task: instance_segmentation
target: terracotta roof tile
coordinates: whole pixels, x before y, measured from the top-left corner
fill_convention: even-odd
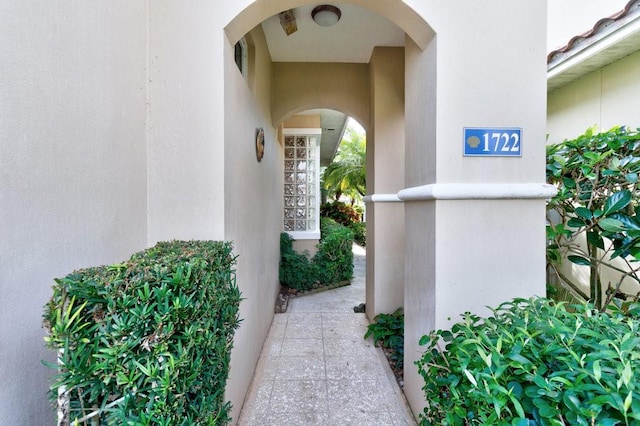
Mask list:
[[[628,16],[632,14],[640,11],[640,0],[631,0],[625,5],[624,9],[610,16],[597,21],[593,28],[586,32],[578,35],[570,39],[566,46],[551,51],[547,56],[547,63],[551,63],[557,56],[570,51],[578,47],[582,44],[587,42],[591,39],[595,39],[613,25],[623,20]]]

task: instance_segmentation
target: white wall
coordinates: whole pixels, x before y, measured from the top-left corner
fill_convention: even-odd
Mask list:
[[[618,125],[627,125],[633,128],[640,127],[640,117],[638,113],[640,109],[640,81],[637,76],[640,68],[640,51],[624,58],[597,71],[591,73],[567,85],[557,89],[548,94],[547,118],[547,129],[550,143],[556,143],[566,139],[574,138],[585,132],[587,128],[594,126],[604,131]]]
[[[54,277],[62,277],[75,269],[123,260],[146,245],[145,20],[145,2],[115,1],[83,2],[79,1],[49,2],[23,0],[0,4],[0,177],[0,425],[54,425],[55,417],[46,395],[52,371],[42,366],[41,359],[52,360],[53,354],[45,350],[41,325],[43,306],[50,296]]]
[[[610,16],[624,9],[629,0],[548,0],[548,26],[547,49],[548,52],[566,45],[573,37],[586,32],[592,29],[596,22],[603,18]]]

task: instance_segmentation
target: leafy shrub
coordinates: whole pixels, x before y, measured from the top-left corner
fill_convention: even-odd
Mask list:
[[[352,250],[353,234],[349,229],[328,218],[321,218],[321,239],[318,245],[318,251],[312,259],[308,258],[306,254],[298,253],[294,250],[292,245],[294,240],[287,233],[281,233],[281,257],[279,274],[281,286],[301,291],[307,291],[316,286],[327,286],[332,284],[350,280],[353,274],[353,254]]]
[[[421,339],[420,344],[426,345],[426,351],[416,364],[426,384],[423,388],[428,405],[421,416],[421,425],[593,425],[640,424],[640,320],[638,307],[632,308],[628,317],[620,311],[602,314],[589,305],[564,306],[545,299],[516,299],[497,307],[492,317],[484,319],[468,313],[449,331],[437,330]],[[447,343],[443,351],[441,340]]]
[[[353,222],[360,222],[361,215],[354,207],[338,201],[334,201],[334,202],[322,204],[320,210],[320,216],[329,218],[346,227],[350,227]]]
[[[640,220],[638,213],[640,194],[640,132],[623,127],[616,127],[608,131],[596,134],[591,129],[576,139],[547,147],[547,180],[558,187],[558,192],[547,205],[549,215],[547,234],[550,243],[547,250],[548,263],[559,278],[559,284],[576,298],[588,300],[602,310],[615,301],[621,307],[624,300],[638,300],[637,289],[626,295],[621,289],[624,280],[635,282],[635,288],[640,282]],[[585,293],[574,277],[564,275],[558,266],[564,260],[589,268],[589,293]],[[612,274],[614,270],[619,274],[613,283],[603,281],[603,272],[605,268]],[[611,261],[619,257],[617,265]],[[586,239],[586,248],[581,242]]]
[[[327,218],[321,218],[321,239],[318,247],[318,251],[314,257],[313,261],[316,266],[317,279],[322,284],[330,284],[350,280],[353,275],[353,253],[352,249],[353,241],[353,232],[349,229]]]
[[[58,399],[71,422],[97,422],[110,425],[130,424],[135,425],[223,425],[229,422],[230,404],[223,400],[234,333],[239,324],[238,311],[241,296],[235,282],[234,258],[231,243],[203,241],[179,242],[163,242],[132,256],[130,260],[119,264],[81,270],[55,280],[52,297],[45,307],[44,318],[49,334],[45,339],[48,347],[59,350],[59,363],[50,366],[59,370],[52,386],[52,400],[62,394]]]
[[[280,242],[281,258],[279,270],[279,278],[282,286],[300,291],[306,291],[312,288],[315,281],[315,267],[305,254],[296,252],[293,248],[293,239],[285,232],[281,233]]]
[[[362,247],[366,247],[366,223],[362,222],[354,222],[348,227],[353,231],[354,235],[354,241]]]
[[[379,314],[374,318],[374,322],[370,324],[364,338],[372,337],[375,345],[380,345],[385,348],[390,352],[390,361],[393,367],[399,369],[403,369],[404,353],[404,315],[401,307],[392,314]]]

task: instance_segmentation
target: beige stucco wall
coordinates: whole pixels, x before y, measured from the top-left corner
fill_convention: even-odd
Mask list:
[[[61,277],[79,268],[120,261],[146,246],[146,71],[146,12],[144,2],[53,2],[19,1],[0,4],[0,155],[0,425],[55,425],[55,414],[47,402],[48,378],[53,372],[42,365],[41,360],[53,361],[53,353],[44,350],[42,322],[43,306],[50,296],[54,277]]]
[[[369,104],[368,68],[367,64],[336,63],[287,63],[275,62],[273,66],[273,77],[271,114],[274,125],[298,112],[318,108],[325,108],[337,110],[355,118],[366,130],[368,126]]]
[[[75,268],[120,260],[157,240],[175,238],[234,238],[239,259],[238,282],[246,299],[241,306],[244,322],[236,337],[228,395],[238,412],[271,318],[277,283],[278,236],[281,222],[281,185],[280,156],[273,125],[298,111],[318,107],[334,108],[355,117],[365,128],[369,128],[369,70],[367,64],[273,64],[273,84],[268,88],[269,70],[253,75],[249,86],[240,79],[231,60],[231,45],[267,17],[308,0],[240,0],[229,2],[163,0],[136,2],[113,0],[84,3],[4,2],[0,7],[0,30],[3,40],[0,83],[2,128],[0,167],[0,223],[1,328],[0,424],[51,424],[45,395],[48,373],[38,362],[45,357],[39,320],[52,278]],[[408,33],[406,79],[406,186],[440,182],[523,182],[544,180],[544,53],[546,2],[478,1],[349,0],[389,17]],[[420,354],[414,344],[422,333],[450,324],[445,319],[466,310],[480,311],[512,295],[525,296],[544,288],[544,245],[533,236],[544,235],[544,222],[537,223],[539,204],[525,201],[463,203],[438,201],[406,203],[407,239],[405,301],[408,365]],[[460,157],[462,126],[522,126],[526,135],[523,159],[470,159]],[[482,253],[488,239],[502,243],[499,253],[517,265],[529,260],[515,284],[511,265],[499,276],[500,255],[485,264],[477,259],[461,262],[458,246],[471,253]],[[405,388],[416,413],[421,410],[421,382],[409,373]],[[257,164],[253,142],[257,126],[266,131],[266,159]],[[256,67],[265,67],[268,61],[258,32],[254,38]],[[298,77],[303,71],[324,81]],[[465,300],[457,299],[468,288]]]
[[[223,140],[224,118],[224,78],[222,64],[224,14],[216,4],[200,0],[191,3],[188,8],[178,0],[162,0],[149,3],[148,44],[148,161],[148,244],[167,239],[224,239],[224,145]]]
[[[588,128],[594,126],[598,129],[604,131],[619,125],[627,125],[635,128],[640,126],[640,118],[637,113],[640,109],[640,81],[637,76],[640,68],[640,52],[636,52],[597,71],[591,73],[567,85],[548,93],[547,120],[547,130],[550,143],[556,143],[566,139],[574,138],[583,133]]]
[[[231,370],[226,396],[232,402],[234,409],[233,414],[236,418],[240,410],[274,313],[274,307],[279,287],[278,268],[280,255],[279,250],[279,239],[282,223],[283,176],[282,170],[283,154],[276,137],[276,129],[272,126],[268,106],[270,102],[271,63],[261,27],[257,27],[251,34],[256,76],[251,88],[243,78],[234,61],[232,45],[227,42],[225,52],[225,177],[225,239],[233,241],[238,260],[237,269],[237,281],[243,297],[240,308],[241,326],[235,335],[231,363]],[[261,163],[256,160],[255,136],[258,127],[263,127],[265,134],[265,152]]]
[[[406,47],[406,186],[447,183],[473,183],[478,184],[544,182],[546,79],[546,48],[544,34],[547,13],[546,2],[479,2],[434,3],[408,0],[427,20],[437,35],[423,52],[409,41]],[[447,200],[405,202],[406,239],[405,266],[405,365],[412,365],[422,352],[417,343],[420,337],[432,328],[446,328],[465,311],[488,314],[487,306],[494,306],[516,296],[522,297],[545,294],[544,215],[544,200]],[[464,127],[523,127],[523,154],[521,158],[471,158],[462,156],[462,135]],[[425,403],[420,390],[422,382],[418,375],[405,375],[405,392],[415,412],[420,412]],[[526,20],[512,19],[513,15],[527,16]]]
[[[396,47],[375,47],[369,64],[370,78],[370,125],[367,134],[367,193],[372,194],[395,194],[405,187],[404,180],[405,99],[404,94],[404,49]],[[367,270],[366,311],[370,319],[381,313],[391,313],[404,305],[404,238],[405,228],[403,203],[367,203]]]

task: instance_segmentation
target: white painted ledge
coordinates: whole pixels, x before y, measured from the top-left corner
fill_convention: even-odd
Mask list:
[[[552,197],[557,193],[556,189],[553,185],[533,183],[511,184],[480,184],[458,183],[452,183],[450,184],[433,184],[409,188],[402,190],[398,193],[398,198],[403,201],[446,200],[481,200],[504,199],[548,199]]]
[[[363,199],[365,203],[391,202],[401,202],[401,201],[397,194],[374,194],[366,196]]]

